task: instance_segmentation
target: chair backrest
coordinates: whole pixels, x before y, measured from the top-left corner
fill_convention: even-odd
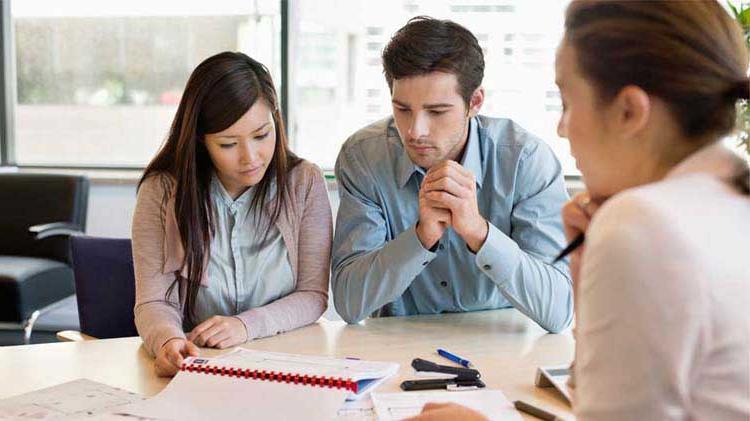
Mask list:
[[[133,265],[131,240],[80,236],[71,237],[71,247],[81,332],[99,338],[112,338],[138,335],[134,322],[135,280]]]
[[[89,189],[88,179],[82,176],[51,174],[1,173],[0,178],[0,239],[0,255],[11,255],[49,258],[67,263],[69,259],[67,237],[55,237],[36,241],[29,232],[29,226],[55,222],[67,222],[77,225],[81,231],[85,231]]]

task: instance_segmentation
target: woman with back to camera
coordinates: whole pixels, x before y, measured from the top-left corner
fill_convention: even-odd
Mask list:
[[[166,142],[147,167],[140,182],[132,232],[136,287],[135,322],[147,350],[154,355],[157,374],[167,376],[175,374],[185,355],[199,355],[197,346],[223,348],[234,346],[256,338],[273,335],[315,322],[327,308],[332,216],[322,174],[316,166],[295,156],[288,148],[276,93],[269,71],[261,64],[242,53],[224,52],[208,58],[198,66],[190,76]]]
[[[748,56],[739,27],[717,1],[631,1],[575,0],[568,7],[563,40],[557,54],[556,74],[564,109],[558,128],[561,137],[567,137],[588,191],[573,198],[562,210],[569,241],[585,233],[585,245],[570,256],[576,303],[576,383],[574,410],[578,420],[750,420],[750,251],[750,177],[746,161],[725,147],[721,139],[734,129],[736,100],[749,98]],[[418,420],[481,419],[481,415],[457,405],[428,405]]]

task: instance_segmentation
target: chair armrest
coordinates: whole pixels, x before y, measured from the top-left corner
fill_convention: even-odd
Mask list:
[[[78,225],[66,222],[54,222],[52,223],[40,224],[29,227],[29,232],[34,235],[34,240],[39,240],[54,236],[69,236],[82,235],[83,233]]]
[[[90,336],[78,331],[72,330],[67,330],[63,331],[56,332],[56,336],[58,341],[65,342],[78,342],[92,340],[96,340],[97,338]]]

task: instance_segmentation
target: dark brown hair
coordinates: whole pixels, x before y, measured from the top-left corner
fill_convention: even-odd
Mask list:
[[[407,24],[396,32],[382,53],[382,59],[386,81],[392,90],[393,80],[422,75],[435,71],[451,73],[457,76],[460,93],[468,107],[473,92],[480,86],[483,79],[485,62],[482,51],[475,36],[463,26],[449,20],[440,20],[425,16],[418,16],[409,20]]]
[[[212,218],[213,212],[209,192],[210,181],[214,167],[204,143],[204,135],[224,131],[238,120],[259,100],[266,101],[272,110],[276,139],[274,154],[267,171],[256,187],[257,191],[252,200],[251,207],[257,216],[262,211],[271,194],[271,186],[275,184],[276,192],[271,205],[270,221],[265,228],[266,232],[280,216],[287,187],[287,174],[300,160],[289,151],[276,93],[270,73],[264,65],[239,52],[223,52],[208,58],[198,65],[189,78],[165,143],[146,168],[138,187],[150,176],[159,174],[170,176],[175,199],[175,214],[185,256],[182,265],[188,274],[184,313],[188,321],[192,323],[196,297],[203,273],[205,260],[210,252],[210,242],[214,232]],[[176,285],[181,286],[179,274],[167,292],[168,297]]]
[[[712,135],[716,137],[726,134],[734,128],[736,116],[736,100],[750,96],[750,84],[747,77],[748,54],[739,27],[715,0],[672,1],[637,0],[625,1],[597,0],[576,0],[569,5],[566,15],[564,40],[576,50],[578,66],[585,78],[592,82],[602,101],[612,100],[624,86],[636,85],[665,102],[687,138],[695,139]]]

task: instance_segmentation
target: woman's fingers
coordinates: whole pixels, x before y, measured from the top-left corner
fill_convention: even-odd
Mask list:
[[[220,321],[213,324],[208,328],[204,330],[196,336],[195,335],[194,342],[195,344],[202,347],[209,346],[209,340],[221,332],[226,330],[226,326],[224,322]]]
[[[163,345],[159,352],[155,361],[156,374],[163,377],[166,376],[173,376],[178,370],[183,361],[183,357],[180,351],[186,341],[183,339],[172,339]]]
[[[452,404],[448,403],[441,403],[429,402],[424,405],[422,410],[423,412],[428,411],[435,410],[446,407]]]
[[[588,227],[590,217],[575,203],[571,201],[564,206],[562,212],[562,217],[566,236],[570,242],[581,233],[585,233]]]
[[[173,367],[178,368],[180,367],[184,359],[182,354],[179,348],[173,349],[171,348],[167,350],[166,357],[168,361]]]
[[[219,320],[216,315],[206,320],[194,327],[192,331],[188,334],[187,339],[194,342],[199,335],[205,331],[213,326]],[[200,347],[202,344],[196,342]]]
[[[200,356],[200,349],[194,343],[190,341],[186,341],[185,343],[184,352],[185,350],[184,355],[187,356],[191,356],[196,357]]]
[[[567,239],[571,241],[580,234],[586,232],[593,216],[598,210],[600,205],[596,202],[592,201],[587,192],[578,194],[565,204],[562,210],[562,217]]]
[[[217,331],[213,336],[209,337],[206,341],[206,346],[213,348],[218,347],[219,343],[231,337],[230,331],[226,329],[222,329]]]

